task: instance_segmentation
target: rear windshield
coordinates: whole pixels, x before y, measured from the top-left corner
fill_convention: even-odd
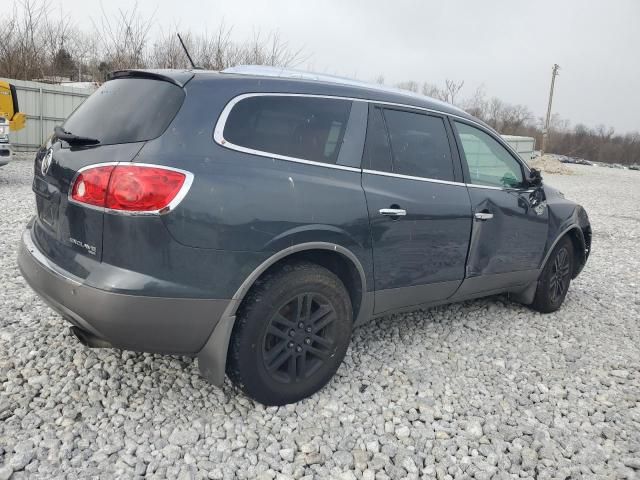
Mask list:
[[[351,109],[351,101],[346,100],[295,96],[256,96],[241,100],[230,113],[224,128],[224,139],[234,144],[263,152],[319,162],[336,164],[337,159]]]
[[[155,139],[164,132],[180,108],[185,96],[183,89],[166,81],[135,78],[124,78],[106,82],[72,113],[64,125],[65,130],[75,135],[98,139],[102,145],[143,141]]]

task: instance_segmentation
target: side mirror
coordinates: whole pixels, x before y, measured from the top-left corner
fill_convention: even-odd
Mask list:
[[[542,176],[540,170],[533,168],[532,167],[529,173],[526,178],[526,183],[527,181],[528,186],[535,187],[540,187],[542,184]]]

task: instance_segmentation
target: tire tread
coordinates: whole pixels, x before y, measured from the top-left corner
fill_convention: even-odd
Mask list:
[[[230,380],[246,395],[266,404],[282,404],[276,399],[264,397],[250,387],[243,375],[241,366],[243,361],[241,343],[246,335],[249,320],[252,316],[253,311],[263,303],[269,291],[275,286],[283,282],[294,273],[302,272],[310,278],[318,276],[329,277],[336,283],[336,287],[341,293],[348,304],[350,313],[351,309],[350,298],[341,280],[329,270],[317,264],[304,261],[286,263],[276,270],[269,272],[257,281],[251,288],[238,310],[230,341],[227,357],[226,372]],[[331,377],[335,374],[340,365],[339,362],[331,371]],[[351,314],[348,320],[352,323]]]
[[[566,296],[566,291],[560,302],[556,305],[552,304],[549,297],[547,285],[548,279],[556,252],[564,246],[568,250],[570,262],[570,268],[573,269],[573,243],[569,237],[565,236],[557,243],[544,268],[540,276],[533,301],[530,305],[531,308],[541,313],[551,313],[558,310],[562,305]],[[570,287],[571,279],[569,279],[569,285],[567,288],[567,292]]]

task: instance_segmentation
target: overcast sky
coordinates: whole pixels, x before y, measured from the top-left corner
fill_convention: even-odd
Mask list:
[[[640,129],[640,0],[467,0],[367,0],[290,0],[139,0],[138,7],[146,15],[154,15],[158,28],[174,26],[193,31],[215,30],[221,20],[233,27],[234,39],[247,39],[255,28],[265,32],[277,30],[293,47],[303,47],[310,58],[300,68],[372,80],[382,74],[389,85],[408,79],[442,85],[447,78],[466,81],[462,96],[469,96],[482,84],[489,96],[496,96],[507,102],[528,105],[537,117],[545,114],[552,66],[556,62],[561,65],[552,111],[575,123],[612,125],[618,133]],[[61,0],[62,10],[72,15],[81,28],[83,21],[100,16],[99,2],[92,0]],[[132,0],[111,0],[102,2],[108,12],[131,8]]]

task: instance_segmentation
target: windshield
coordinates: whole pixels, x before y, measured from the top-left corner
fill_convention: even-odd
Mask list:
[[[125,78],[108,81],[104,84],[73,112],[64,125],[64,129],[73,135],[96,139],[103,145],[144,141],[156,138],[164,132],[177,113],[182,104],[185,95],[183,89],[166,81],[136,78]]]

